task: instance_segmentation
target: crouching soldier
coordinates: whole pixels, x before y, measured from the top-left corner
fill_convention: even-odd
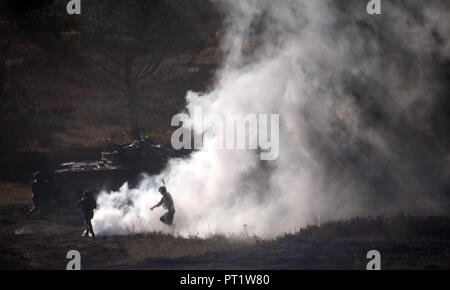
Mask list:
[[[161,201],[154,206],[150,208],[152,210],[157,207],[163,205],[164,208],[168,210],[165,214],[160,217],[160,221],[165,224],[170,225],[172,224],[175,212],[175,210],[173,200],[169,192],[168,193],[165,186],[161,186],[159,189],[160,194],[161,193],[162,197]]]
[[[81,199],[78,203],[78,207],[82,210],[84,217],[84,218],[86,229],[83,233],[83,237],[88,237],[90,232],[92,238],[95,239],[95,233],[94,233],[91,221],[92,217],[93,219],[94,214],[93,210],[97,207],[97,204],[91,192],[87,190],[85,190]]]

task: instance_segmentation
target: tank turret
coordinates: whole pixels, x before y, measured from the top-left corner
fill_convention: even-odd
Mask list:
[[[108,150],[101,152],[99,160],[81,161],[75,161],[63,163],[54,171],[54,179],[61,201],[66,202],[72,202],[78,198],[84,189],[89,189],[96,194],[102,190],[117,190],[127,181],[130,188],[135,187],[141,179],[143,174],[151,175],[159,173],[163,169],[169,158],[178,158],[186,156],[190,152],[174,150],[170,145],[154,144],[147,136],[128,144],[122,144],[107,140]]]

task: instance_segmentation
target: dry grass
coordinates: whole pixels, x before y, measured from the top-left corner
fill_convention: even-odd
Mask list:
[[[131,236],[125,245],[127,251],[130,259],[135,260],[140,260],[148,258],[174,258],[186,256],[197,256],[208,253],[222,251],[231,251],[244,248],[252,245],[251,241],[240,239],[234,239],[219,235],[213,235],[207,238],[201,238],[194,236],[188,238],[178,237],[162,233],[145,233]]]
[[[23,184],[4,181],[0,181],[0,206],[16,204],[27,204],[31,203],[31,193],[30,186]]]
[[[382,242],[406,244],[429,242],[444,242],[450,240],[450,217],[429,216],[425,217],[403,215],[398,215],[393,217],[361,218],[360,217],[347,220],[329,222],[320,226],[309,226],[296,233],[283,235],[273,240],[262,242],[267,247],[278,248],[282,245],[289,245],[307,242],[317,243],[315,242],[338,243],[355,241],[360,242]],[[256,237],[232,237],[220,235],[212,235],[206,239],[193,236],[187,238],[177,237],[164,233],[154,233],[132,234],[124,245],[129,257],[133,261],[149,258],[174,258],[186,256],[196,256],[213,252],[230,252],[236,250],[254,248],[258,245],[260,240]]]

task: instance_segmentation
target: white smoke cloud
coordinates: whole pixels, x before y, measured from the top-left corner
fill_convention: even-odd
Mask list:
[[[436,64],[433,57],[449,60],[449,6],[446,1],[427,2],[417,1],[383,1],[383,16],[367,16],[364,1],[247,0],[222,3],[227,12],[226,27],[223,46],[227,56],[222,68],[217,72],[217,83],[212,91],[203,94],[191,92],[187,93],[187,112],[200,105],[204,112],[215,114],[280,113],[280,155],[278,160],[262,163],[256,151],[205,150],[194,153],[188,160],[171,160],[160,176],[146,177],[138,189],[128,189],[125,184],[118,192],[103,193],[98,197],[99,209],[95,212],[94,227],[99,234],[125,234],[135,231],[164,231],[182,235],[241,234],[245,226],[250,234],[266,237],[293,231],[320,218],[325,220],[372,214],[388,214],[402,211],[418,213],[443,211],[440,194],[448,174],[448,157],[434,151],[440,141],[430,133],[430,119],[441,84],[433,78]],[[174,228],[168,228],[158,221],[163,209],[149,210],[161,197],[157,190],[163,177],[173,197],[176,209]],[[427,152],[427,162],[417,156]],[[213,142],[210,135],[204,142]],[[416,141],[424,136],[428,141]]]

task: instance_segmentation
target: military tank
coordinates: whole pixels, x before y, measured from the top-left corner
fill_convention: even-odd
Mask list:
[[[181,158],[186,156],[189,152],[175,150],[169,145],[153,144],[147,136],[141,139],[128,144],[122,144],[107,140],[109,150],[102,152],[99,160],[83,161],[76,161],[63,163],[53,172],[57,195],[60,203],[70,203],[79,198],[83,190],[88,189],[95,193],[105,190],[109,191],[113,190],[117,190],[127,181],[130,188],[135,187],[139,182],[143,174],[151,175],[160,172],[167,162],[169,158]]]

